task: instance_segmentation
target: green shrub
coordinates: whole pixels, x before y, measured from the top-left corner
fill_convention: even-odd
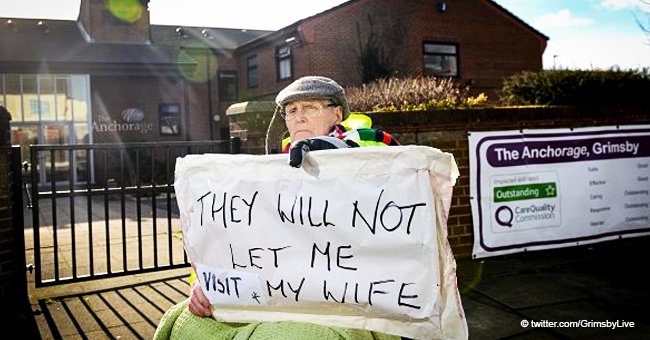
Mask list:
[[[561,105],[584,106],[604,105],[623,106],[648,106],[648,100],[644,97],[650,93],[650,75],[647,68],[640,70],[554,70],[538,72],[525,72],[508,78],[504,83],[501,101],[507,105]]]
[[[484,94],[474,97],[468,96],[468,87],[460,87],[450,78],[421,77],[407,78],[394,78],[380,79],[358,87],[353,87],[346,89],[351,111],[361,112],[394,111],[409,111],[460,108],[483,106],[487,103],[487,98]]]

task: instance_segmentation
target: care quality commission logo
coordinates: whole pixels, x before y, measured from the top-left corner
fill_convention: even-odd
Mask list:
[[[557,175],[553,172],[542,172],[540,173],[530,173],[493,177],[491,181],[491,188],[492,198],[491,202],[492,220],[492,232],[504,232],[559,226],[561,222]]]

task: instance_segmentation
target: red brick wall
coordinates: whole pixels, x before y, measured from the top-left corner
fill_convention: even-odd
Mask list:
[[[0,174],[0,229],[0,304],[5,308],[12,308],[12,314],[18,313],[20,305],[15,304],[23,299],[27,300],[27,292],[25,272],[25,250],[23,229],[14,228],[14,222],[17,217],[13,216],[15,195],[12,191],[13,180],[12,157],[10,138],[10,128],[9,124],[11,119],[10,113],[2,106],[0,106]],[[10,315],[1,313],[0,315]]]
[[[0,169],[4,175],[0,177],[0,301],[4,302],[9,301],[14,292],[15,288],[12,283],[15,278],[16,272],[15,260],[17,255],[15,251],[15,240],[11,216],[11,212],[10,199],[11,195],[10,186],[10,178],[6,174],[11,172],[10,166],[11,162],[10,154],[8,148],[11,142],[7,139],[10,128],[9,124],[11,117],[4,107],[0,106],[0,134],[2,138],[0,141]]]

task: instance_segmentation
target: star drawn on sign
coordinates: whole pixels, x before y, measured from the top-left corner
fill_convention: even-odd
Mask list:
[[[549,184],[545,190],[546,190],[547,197],[548,196],[555,196],[555,193],[556,189],[553,185]]]
[[[260,299],[259,301],[260,296],[256,293],[258,292],[253,292],[251,295],[252,299],[253,299],[259,304],[261,304]]]

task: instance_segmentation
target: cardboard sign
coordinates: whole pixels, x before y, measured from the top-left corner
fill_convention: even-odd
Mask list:
[[[301,168],[289,167],[286,155],[190,155],[177,160],[175,185],[187,254],[196,267],[202,290],[213,304],[214,317],[228,322],[295,321],[365,329],[416,338],[447,337],[466,337],[467,331],[455,279],[455,262],[446,241],[446,218],[457,171],[453,157],[436,149],[416,146],[328,150],[308,153]]]

